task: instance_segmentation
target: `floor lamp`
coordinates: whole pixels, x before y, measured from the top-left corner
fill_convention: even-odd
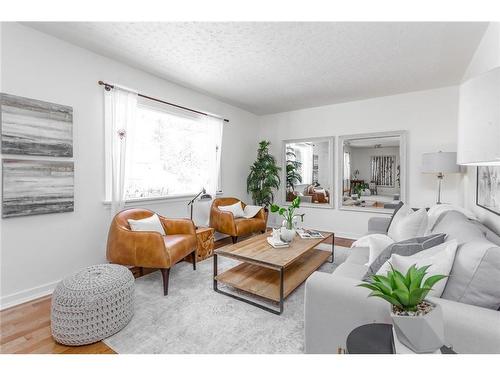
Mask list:
[[[459,173],[460,169],[457,163],[457,152],[444,152],[440,151],[433,153],[427,153],[423,154],[422,159],[422,173],[427,173],[436,174],[438,179],[438,185],[437,204],[441,204],[441,194],[442,182],[445,173]]]

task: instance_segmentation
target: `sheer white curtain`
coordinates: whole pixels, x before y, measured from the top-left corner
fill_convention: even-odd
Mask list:
[[[108,172],[107,195],[107,199],[111,199],[111,211],[113,215],[123,209],[125,201],[125,181],[127,170],[127,154],[130,150],[131,142],[126,141],[132,137],[135,130],[138,92],[115,85],[115,87],[109,91],[105,91],[105,106],[106,160],[106,168]]]
[[[221,159],[222,137],[223,127],[223,120],[215,117],[205,116],[203,123],[208,127],[208,133],[209,135],[207,140],[208,144],[209,167],[207,179],[207,186],[205,186],[206,191],[214,198],[221,183],[220,179],[221,179],[220,167]]]
[[[344,185],[344,189],[350,189],[351,166],[350,156],[350,152],[346,151],[344,153],[344,164],[343,173]]]

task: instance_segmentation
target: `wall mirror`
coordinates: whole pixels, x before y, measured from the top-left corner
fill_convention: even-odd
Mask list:
[[[365,134],[339,137],[339,178],[338,182],[339,200],[338,204],[340,209],[392,213],[399,202],[407,200],[406,187],[406,132],[386,132],[380,133]]]
[[[283,199],[285,203],[290,203],[295,197],[300,196],[301,200],[301,206],[328,208],[333,208],[333,137],[326,138],[314,138],[295,140],[288,140],[283,142],[283,179],[285,188],[283,194]]]

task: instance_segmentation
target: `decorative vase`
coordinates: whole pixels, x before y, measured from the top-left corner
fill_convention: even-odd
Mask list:
[[[398,340],[413,351],[417,353],[429,353],[434,352],[443,346],[444,342],[444,328],[442,311],[440,306],[426,301],[425,302],[432,306],[430,311],[422,315],[403,315],[397,314],[392,311],[391,315]]]
[[[296,233],[294,229],[289,229],[283,226],[280,230],[280,237],[282,241],[289,243],[291,243]]]

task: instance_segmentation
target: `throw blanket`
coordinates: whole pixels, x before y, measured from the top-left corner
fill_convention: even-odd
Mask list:
[[[243,217],[247,219],[252,218],[263,208],[261,206],[247,205],[244,209],[244,215]]]

